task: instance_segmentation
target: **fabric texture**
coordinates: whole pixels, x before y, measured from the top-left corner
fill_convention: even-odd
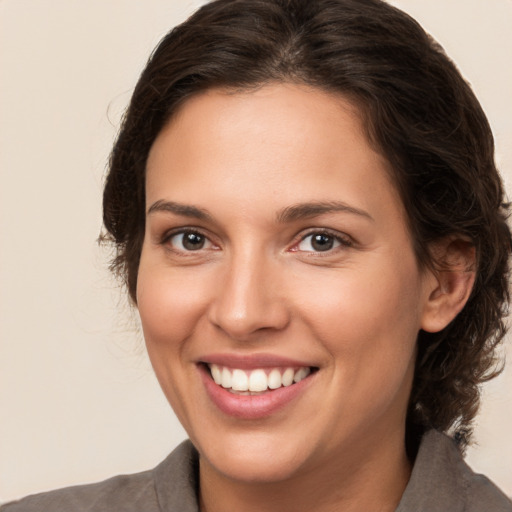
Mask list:
[[[190,442],[186,441],[181,444],[155,469],[132,475],[118,476],[99,483],[68,488],[30,496],[0,507],[0,512],[198,512],[197,494],[198,484],[198,454]],[[466,465],[453,441],[445,435],[431,430],[423,437],[410,479],[396,512],[512,512],[512,502],[486,477],[476,474]]]

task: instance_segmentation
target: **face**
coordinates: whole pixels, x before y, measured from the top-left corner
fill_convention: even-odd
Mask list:
[[[415,344],[430,291],[428,275],[417,267],[403,209],[383,159],[368,145],[356,109],[343,98],[299,85],[268,85],[254,92],[236,93],[212,90],[190,99],[159,135],[150,152],[147,167],[147,220],[138,278],[137,299],[149,356],[166,396],[201,455],[202,464],[228,477],[246,481],[276,481],[340,463],[359,463],[394,444],[403,445],[405,416],[414,368]]]

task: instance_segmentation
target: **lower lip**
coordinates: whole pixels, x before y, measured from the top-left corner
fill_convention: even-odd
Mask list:
[[[209,397],[216,406],[224,413],[230,416],[243,419],[258,419],[267,417],[284,408],[301,395],[305,391],[314,375],[313,373],[299,382],[286,387],[282,387],[268,392],[256,395],[240,395],[232,393],[226,389],[216,384],[211,377],[209,370],[204,364],[198,366],[201,377]]]

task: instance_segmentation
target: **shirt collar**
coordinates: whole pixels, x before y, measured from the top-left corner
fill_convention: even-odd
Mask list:
[[[468,485],[464,480],[468,470],[454,441],[442,433],[432,430],[423,436],[410,479],[396,512],[447,512],[463,512],[465,499],[464,490]],[[154,470],[154,479],[159,506],[162,511],[199,512],[197,497],[199,480],[198,473],[198,454],[191,442],[187,440],[182,443],[158,466]]]

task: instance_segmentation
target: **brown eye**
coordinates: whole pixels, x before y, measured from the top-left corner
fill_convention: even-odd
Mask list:
[[[319,251],[326,251],[332,249],[335,241],[333,237],[328,235],[322,234],[312,235],[311,246],[314,250]]]
[[[310,252],[325,252],[342,245],[341,241],[336,237],[330,234],[326,233],[313,233],[304,237],[300,242],[297,247],[299,251]]]
[[[203,248],[205,244],[205,238],[201,235],[196,234],[198,233],[185,233],[183,236],[183,246],[188,250],[197,250]]]
[[[199,233],[192,231],[187,231],[185,232],[177,233],[170,238],[169,243],[176,249],[182,251],[195,251],[210,247],[212,245],[207,238],[203,235]]]

